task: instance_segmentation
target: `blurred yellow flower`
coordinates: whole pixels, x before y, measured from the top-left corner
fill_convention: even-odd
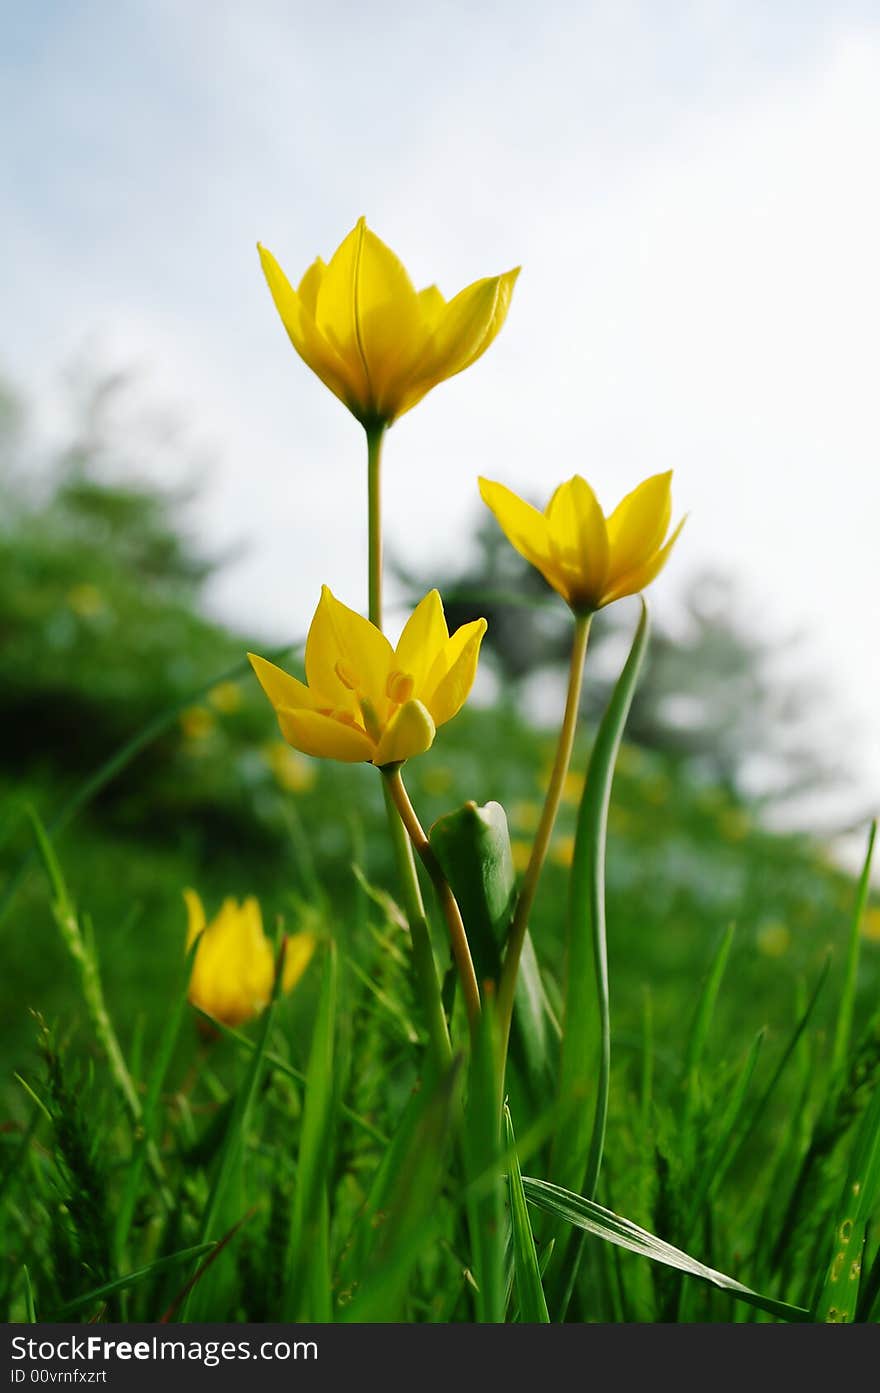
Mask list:
[[[565,868],[570,867],[572,863],[574,854],[575,838],[570,834],[562,834],[556,836],[551,846],[550,857],[554,863]]]
[[[233,714],[240,709],[242,698],[240,687],[236,682],[226,681],[218,684],[210,691],[208,699],[211,705],[222,714]]]
[[[642,591],[662,569],[685,521],[667,538],[671,514],[671,471],[648,478],[623,500],[606,519],[590,485],[578,474],[556,489],[543,514],[501,484],[480,478],[480,493],[514,548],[532,564],[577,613],[590,613],[618,599]]]
[[[574,805],[578,805],[582,798],[585,782],[585,775],[570,770],[566,776],[563,784],[561,796],[563,802]]]
[[[514,869],[518,872],[524,872],[528,866],[531,855],[531,847],[530,843],[522,839],[514,838],[511,842],[511,850]]]
[[[264,747],[265,758],[279,786],[287,792],[296,793],[306,792],[314,786],[316,779],[316,768],[296,751],[282,741],[274,741]]]
[[[189,707],[181,713],[179,720],[184,736],[189,740],[197,741],[206,738],[213,730],[215,726],[215,719],[211,712],[204,707]]]
[[[523,799],[516,802],[511,809],[511,823],[520,830],[528,832],[535,831],[539,825],[542,809],[541,804],[535,801]]]
[[[106,606],[101,592],[93,583],[83,582],[72,587],[66,594],[66,601],[70,609],[81,618],[91,618],[102,612]]]
[[[192,969],[188,996],[191,1003],[223,1024],[234,1027],[245,1022],[261,1012],[270,1001],[275,971],[272,945],[264,933],[259,903],[251,896],[240,903],[233,898],[225,899],[217,916],[208,924],[200,897],[190,888],[183,891],[188,914],[187,948],[201,935]],[[316,940],[312,933],[300,933],[287,937],[281,990],[290,992],[303,974],[314,951]]]
[[[254,670],[276,712],[284,740],[305,754],[349,762],[368,761],[379,767],[399,763],[431,747],[438,727],[453,718],[464,704],[473,683],[486,620],[481,619],[462,626],[450,638],[439,593],[431,590],[409,618],[395,650],[377,627],[339,602],[325,586],[308,634],[305,655],[306,685],[262,658],[249,653]]]
[[[871,941],[876,942],[880,942],[880,906],[871,906],[866,909],[862,922],[861,930],[862,936]]]
[[[447,302],[435,285],[417,293],[401,261],[360,219],[327,263],[316,258],[294,290],[271,253],[258,244],[262,266],[272,297],[295,350],[313,371],[365,426],[388,425],[414,405],[436,385],[469,367],[486,351],[504,323],[518,269],[476,282]]]
[[[763,924],[759,929],[757,935],[757,945],[761,953],[772,958],[781,958],[788,952],[791,942],[791,933],[787,926],[780,921],[773,920]]]

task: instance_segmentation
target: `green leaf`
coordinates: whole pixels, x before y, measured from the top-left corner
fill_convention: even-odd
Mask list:
[[[515,1137],[509,1108],[505,1105],[504,1117],[508,1158],[508,1188],[511,1223],[515,1281],[521,1320],[530,1323],[549,1323],[549,1316],[542,1283],[534,1238],[531,1227],[516,1148]]]
[[[837,1084],[844,1074],[851,1039],[861,941],[861,929],[869,893],[872,862],[877,830],[877,820],[870,825],[866,852],[857,888],[856,899],[850,928],[844,984],[836,1023],[831,1066],[832,1079]]]
[[[605,914],[605,855],[608,813],[615,764],[648,642],[649,626],[645,602],[629,655],[601,722],[591,754],[579,813],[573,858],[563,1019],[564,1023],[559,1076],[559,1097],[563,1106],[562,1121],[553,1150],[551,1171],[560,1182],[580,1190],[586,1173],[588,1190],[593,1194],[598,1179],[604,1143],[610,1073],[610,1021]],[[587,1106],[596,1078],[597,1036],[599,1057],[598,1083],[592,1125]]]
[[[808,1311],[754,1291],[736,1280],[707,1266],[683,1251],[665,1242],[627,1219],[601,1207],[594,1202],[547,1182],[528,1177],[522,1177],[527,1201],[584,1232],[667,1266],[674,1268],[731,1294],[737,1299],[786,1320],[800,1322],[811,1320]]]
[[[140,1284],[150,1278],[203,1255],[216,1246],[214,1242],[204,1242],[164,1257],[75,1298],[56,1309],[51,1316],[51,1321],[63,1321],[119,1292]]]
[[[858,1306],[862,1263],[868,1223],[880,1203],[880,1087],[877,1087],[858,1129],[846,1181],[836,1212],[832,1255],[816,1308],[816,1319],[823,1322],[844,1323],[854,1321]]]
[[[284,1301],[283,1319],[327,1321],[331,1319],[330,1273],[325,1260],[329,1249],[328,1232],[327,1180],[330,1169],[337,1096],[334,1069],[338,974],[338,958],[336,946],[332,941],[328,947],[306,1078],[305,1098],[297,1163],[297,1181],[292,1222],[290,1266]]]
[[[473,1037],[462,1143],[462,1155],[464,1163],[465,1202],[471,1246],[471,1265],[477,1288],[476,1297],[477,1320],[481,1323],[502,1323],[505,1317],[507,1225],[505,1212],[501,1138],[501,1105],[496,1013],[492,993],[484,995],[483,1009]]]

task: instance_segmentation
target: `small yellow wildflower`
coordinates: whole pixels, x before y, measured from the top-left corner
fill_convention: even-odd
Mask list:
[[[191,1003],[221,1023],[232,1027],[242,1024],[261,1012],[271,999],[275,968],[272,947],[264,932],[259,904],[253,896],[240,903],[233,898],[225,899],[216,917],[208,924],[201,899],[193,889],[183,891],[188,914],[187,948],[201,935],[192,969],[188,996]],[[283,992],[291,991],[303,974],[314,951],[316,940],[312,933],[300,933],[287,937],[282,984]]]
[[[242,694],[239,686],[236,682],[226,681],[218,684],[210,691],[208,699],[211,705],[222,714],[227,715],[233,714],[240,709],[242,702]]]
[[[514,868],[517,872],[524,872],[528,866],[531,854],[531,846],[529,842],[515,837],[511,842],[512,859]]]
[[[406,624],[395,650],[377,626],[340,603],[325,586],[308,634],[305,655],[306,685],[257,655],[249,654],[254,670],[276,712],[284,740],[303,753],[351,763],[367,761],[379,767],[400,763],[431,748],[437,727],[451,720],[463,706],[473,683],[486,622],[483,618],[460,627],[450,638],[439,593],[433,590],[421,601]]]
[[[215,718],[206,707],[195,706],[186,709],[181,714],[179,720],[184,735],[188,740],[197,741],[204,739],[211,734],[215,727]]]
[[[292,344],[301,358],[365,426],[389,425],[423,398],[434,386],[469,367],[486,351],[504,324],[518,270],[476,282],[447,302],[435,285],[417,293],[401,261],[360,219],[326,264],[318,257],[294,290],[271,253],[258,245],[262,266],[272,297]]]
[[[571,866],[574,854],[575,840],[574,836],[570,834],[562,834],[556,836],[551,846],[550,853],[551,860],[557,865],[567,868]]]
[[[81,618],[91,618],[101,613],[105,608],[105,601],[100,591],[93,583],[83,582],[72,587],[66,594],[66,602],[70,609]]]
[[[648,478],[624,499],[606,519],[590,485],[579,474],[557,488],[543,514],[501,484],[480,478],[480,493],[514,548],[530,562],[577,613],[591,613],[622,597],[640,592],[654,579],[664,565],[684,523],[684,519],[666,540],[671,514],[671,471]]]
[[[862,922],[861,929],[862,936],[871,942],[880,942],[880,906],[871,906],[866,909]]]
[[[282,741],[276,740],[264,747],[265,758],[279,786],[287,792],[294,793],[308,792],[314,785],[317,777],[314,765]]]
[[[771,958],[782,958],[788,951],[791,944],[791,933],[787,926],[780,921],[767,921],[760,927],[757,934],[757,945],[760,952]]]

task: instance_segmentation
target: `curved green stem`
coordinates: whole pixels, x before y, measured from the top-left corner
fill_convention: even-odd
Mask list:
[[[583,671],[591,624],[592,615],[576,615],[565,708],[552,772],[540,820],[509,932],[498,992],[498,1012],[502,1061],[506,1059],[519,965],[529,919],[552,835],[571,758],[578,713]]]
[[[403,783],[399,765],[383,770],[386,787],[415,850],[422,861],[434,885],[440,905],[448,926],[453,954],[461,984],[470,1023],[473,1028],[479,1019],[481,1008],[480,994],[466,933],[457,902],[413,807]]]
[[[451,1058],[451,1045],[436,964],[431,943],[429,926],[418,878],[412,845],[392,799],[387,781],[383,779],[383,790],[388,818],[388,824],[396,861],[405,911],[410,930],[414,970],[435,1061],[439,1067],[448,1065]]]

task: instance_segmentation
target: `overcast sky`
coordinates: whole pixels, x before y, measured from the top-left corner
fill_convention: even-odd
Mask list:
[[[264,241],[295,281],[317,253],[327,257],[362,212],[423,285],[435,280],[448,295],[477,277],[523,265],[507,327],[477,367],[439,388],[391,431],[387,453],[388,539],[405,558],[458,559],[478,511],[478,471],[542,498],[575,470],[587,475],[607,507],[647,474],[673,466],[676,508],[692,515],[654,601],[672,614],[681,584],[709,560],[740,574],[747,621],[770,633],[806,629],[810,661],[838,694],[840,753],[861,767],[865,794],[880,798],[880,644],[878,640],[880,217],[880,17],[874,2],[608,0],[604,3],[283,3],[279,0],[102,0],[98,4],[43,1],[4,14],[1,369],[46,401],[64,365],[87,345],[106,362],[138,365],[155,400],[176,405],[217,460],[198,518],[208,547],[243,542],[247,554],[221,581],[212,600],[225,616],[255,633],[283,637],[301,632],[325,580],[353,606],[365,603],[364,476],[361,429],[290,349],[260,274],[254,243]]]

